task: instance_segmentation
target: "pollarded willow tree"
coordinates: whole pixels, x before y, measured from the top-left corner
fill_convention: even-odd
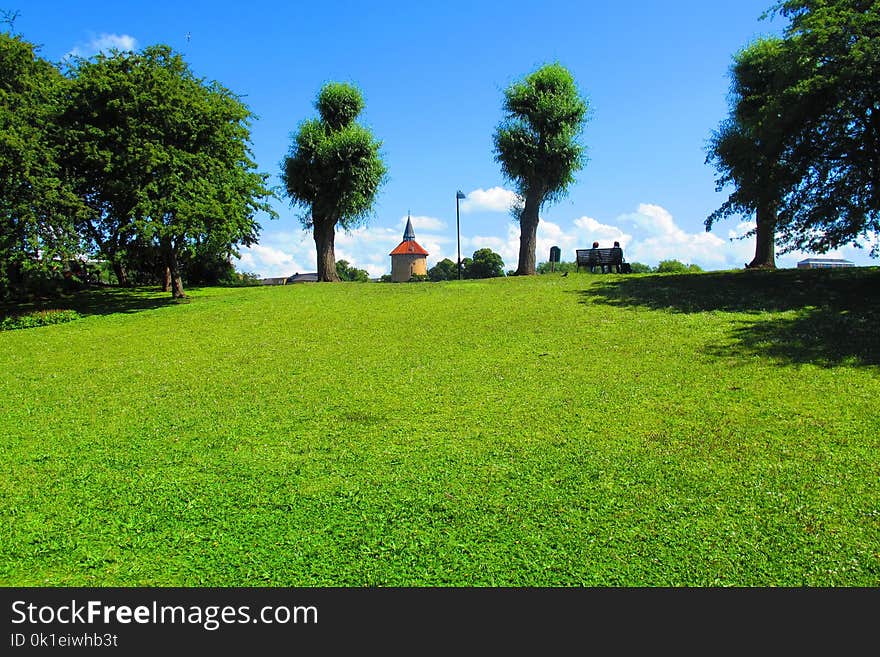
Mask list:
[[[572,74],[558,62],[543,66],[505,90],[503,107],[505,114],[494,135],[496,160],[501,164],[504,175],[515,187],[521,203],[512,210],[520,223],[520,243],[517,275],[531,275],[536,273],[536,244],[540,210],[546,204],[560,200],[574,181],[574,174],[586,164],[586,150],[579,140],[587,119],[589,104],[579,93]]]
[[[306,211],[300,219],[304,227],[312,230],[317,252],[317,272],[319,281],[339,281],[334,250],[336,224],[348,230],[364,223],[370,214],[379,189],[386,179],[387,170],[380,156],[381,143],[374,138],[370,130],[354,122],[364,107],[363,97],[359,89],[350,84],[331,82],[324,85],[319,92],[315,104],[320,118],[307,120],[300,125],[287,156],[282,164],[281,178],[292,204],[304,207]]]

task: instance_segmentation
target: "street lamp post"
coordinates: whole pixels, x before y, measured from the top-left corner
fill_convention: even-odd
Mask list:
[[[459,201],[465,198],[465,195],[459,190],[456,194],[456,216],[457,238],[457,262],[458,280],[461,280],[462,275],[461,272],[460,238],[459,204]]]

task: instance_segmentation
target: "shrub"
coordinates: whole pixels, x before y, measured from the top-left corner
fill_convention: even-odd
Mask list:
[[[336,263],[336,268],[337,274],[342,281],[359,282],[369,282],[369,273],[365,270],[357,268],[351,265],[345,260],[338,260]]]
[[[658,273],[690,273],[701,272],[702,270],[698,265],[692,264],[686,264],[674,259],[661,261],[655,271]]]
[[[76,311],[70,310],[48,309],[8,317],[0,321],[0,330],[10,330],[30,328],[68,322],[82,317]]]
[[[219,286],[230,287],[238,287],[257,286],[261,285],[261,278],[257,273],[232,271],[230,274],[224,276],[219,282]]]
[[[427,273],[430,280],[435,281],[453,280],[458,278],[458,274],[456,268],[456,263],[449,258],[445,258],[437,263],[434,267],[430,268]]]
[[[481,248],[474,252],[473,257],[464,269],[464,277],[470,279],[480,279],[498,277],[502,277],[505,275],[503,267],[504,263],[500,255],[492,251],[488,248]]]
[[[541,274],[575,272],[577,269],[576,262],[559,261],[555,263],[545,262],[539,263],[536,268],[536,273]]]

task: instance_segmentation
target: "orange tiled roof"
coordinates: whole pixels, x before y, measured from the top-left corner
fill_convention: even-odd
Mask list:
[[[428,252],[413,240],[404,240],[388,255],[421,255],[425,256],[429,255]]]

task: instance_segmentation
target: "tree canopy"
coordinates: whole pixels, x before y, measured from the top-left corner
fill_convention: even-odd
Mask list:
[[[429,280],[434,281],[455,280],[458,278],[458,274],[456,270],[456,263],[448,258],[444,258],[429,269],[427,273]]]
[[[653,271],[660,273],[694,273],[703,272],[702,268],[695,264],[687,264],[675,259],[667,259],[659,262],[658,266]]]
[[[136,250],[154,249],[166,268],[173,297],[182,297],[181,263],[199,249],[231,255],[237,245],[255,244],[260,228],[255,216],[260,212],[276,216],[268,201],[274,193],[266,186],[268,175],[256,172],[249,148],[251,113],[235,94],[218,83],[196,78],[180,55],[162,45],[149,47],[138,53],[115,51],[88,59],[75,59],[70,70],[71,88],[61,123],[65,135],[64,164],[72,176],[76,190],[90,208],[82,228],[106,256],[119,266]]]
[[[91,255],[110,261],[121,284],[127,281],[126,269],[135,269],[138,280],[157,277],[156,270],[164,270],[171,294],[183,297],[181,270],[192,261],[198,264],[191,271],[208,278],[227,275],[237,246],[254,244],[260,229],[255,217],[260,211],[276,217],[268,201],[275,194],[265,185],[269,175],[255,172],[249,148],[251,113],[236,95],[218,83],[197,79],[181,56],[162,44],[136,52],[114,51],[89,58],[73,58],[63,67],[38,58],[35,46],[7,32],[0,35],[0,296],[21,298],[41,291],[40,277],[51,282],[60,271],[84,273],[81,260]]]
[[[337,274],[341,281],[360,282],[369,282],[369,274],[366,270],[357,268],[353,266],[346,260],[342,259],[335,262]]]
[[[726,203],[707,220],[707,230],[715,220],[736,213],[747,214],[775,204],[775,240],[784,252],[803,250],[821,253],[845,245],[861,246],[872,243],[871,256],[878,256],[880,226],[880,22],[880,0],[789,0],[776,3],[767,15],[781,15],[789,20],[781,38],[760,40],[740,53],[735,60],[731,118],[712,139],[709,158],[720,169],[719,187],[731,182],[737,188]],[[760,240],[762,222],[759,215],[757,231]]]
[[[475,251],[466,269],[463,273],[465,278],[474,279],[480,279],[504,276],[504,264],[500,255],[487,248],[482,248]]]
[[[873,239],[872,256],[878,256],[880,224],[880,0],[789,0],[777,3],[773,11],[789,19],[784,41],[801,66],[798,79],[785,90],[784,101],[803,115],[792,138],[791,157],[798,174],[798,180],[780,212],[783,240],[789,247],[821,252],[847,244],[858,245]]]
[[[56,67],[39,57],[33,45],[10,33],[0,33],[0,298],[19,296],[34,278],[47,277],[52,267],[76,254],[79,245],[73,222],[82,207],[66,182],[58,162],[59,140],[56,119],[67,82]]]
[[[536,238],[540,210],[545,204],[562,199],[574,181],[574,174],[586,164],[586,150],[579,140],[587,118],[588,102],[580,94],[571,73],[558,62],[543,66],[505,89],[503,102],[504,118],[497,128],[494,136],[495,156],[502,168],[502,173],[515,187],[521,202],[514,210],[520,224],[520,245],[517,275],[536,274]]]
[[[705,220],[706,229],[710,230],[716,221],[734,215],[756,216],[756,228],[745,236],[756,236],[755,256],[747,266],[754,268],[775,268],[776,229],[778,209],[793,182],[793,175],[786,161],[784,151],[793,120],[793,113],[778,111],[762,117],[761,106],[781,91],[794,77],[782,40],[774,38],[764,38],[756,41],[736,54],[731,72],[730,115],[713,134],[708,147],[707,163],[713,164],[720,173],[716,181],[717,191],[723,191],[725,187],[732,184],[734,188],[724,203]]]
[[[381,142],[376,140],[369,129],[354,122],[365,105],[358,87],[345,83],[329,82],[322,87],[314,103],[320,118],[306,120],[300,126],[282,166],[281,178],[291,202],[307,210],[301,217],[302,226],[312,230],[316,245],[318,281],[340,281],[335,264],[335,229],[337,224],[347,230],[364,223],[370,214],[379,189],[387,178],[387,169],[380,155]]]

